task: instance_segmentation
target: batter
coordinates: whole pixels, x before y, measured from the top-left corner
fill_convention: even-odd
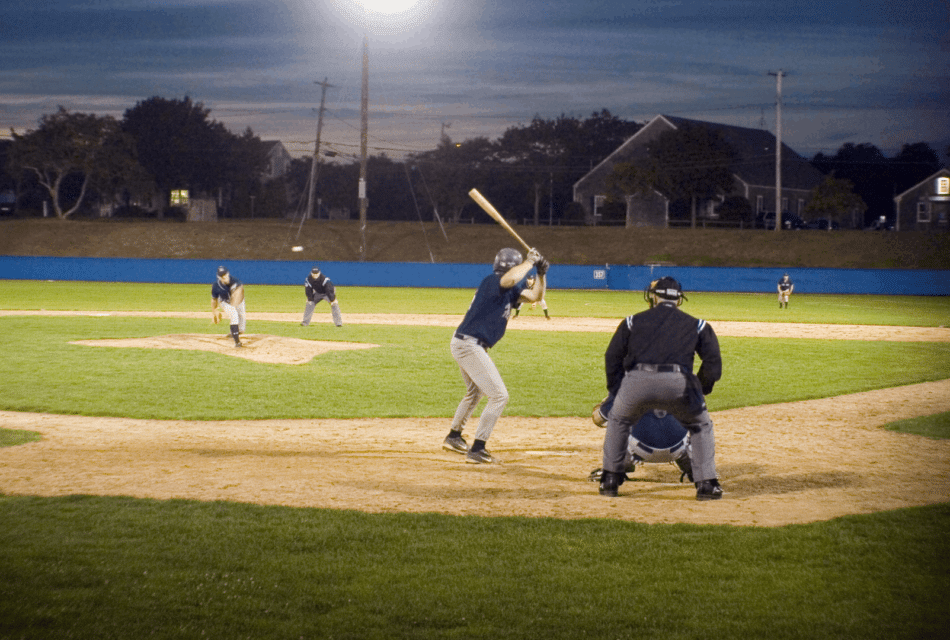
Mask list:
[[[542,299],[545,291],[548,264],[535,249],[531,249],[523,262],[521,252],[511,248],[504,248],[496,254],[492,274],[483,279],[466,314],[450,342],[450,350],[460,369],[467,390],[455,413],[450,430],[443,443],[443,449],[464,454],[468,463],[498,463],[485,446],[510,397],[498,370],[487,351],[503,337],[513,307],[520,301],[534,302]],[[480,417],[471,449],[462,436],[464,427],[480,402],[486,396],[487,404]],[[536,267],[538,275],[533,287],[527,290],[522,284],[530,270]]]

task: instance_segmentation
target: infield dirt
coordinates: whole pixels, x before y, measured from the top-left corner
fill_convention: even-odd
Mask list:
[[[634,471],[616,499],[602,498],[586,476],[599,465],[603,433],[587,418],[530,418],[503,416],[489,444],[501,465],[466,465],[462,456],[440,449],[449,422],[443,418],[331,420],[163,421],[0,412],[0,424],[7,428],[37,431],[44,436],[40,442],[0,449],[0,493],[48,496],[87,494],[163,499],[177,498],[385,512],[434,512],[461,515],[618,519],[651,523],[690,523],[774,526],[831,519],[839,516],[946,502],[950,493],[950,442],[888,431],[879,427],[892,421],[950,411],[950,380],[809,401],[714,412],[717,438],[717,462],[726,497],[718,502],[696,502],[693,485],[680,483],[678,470],[673,465],[646,465]],[[950,329],[860,327],[860,334],[846,326],[716,323],[719,335],[932,341],[950,341]],[[293,339],[250,334],[246,349],[236,349],[226,336],[158,336],[128,346],[187,349],[204,348],[243,358],[266,353],[269,362],[299,363],[307,358]],[[612,331],[617,322],[592,319],[544,319],[528,317],[512,321],[511,330],[571,330]],[[350,316],[347,323],[458,325],[459,316]],[[298,321],[297,314],[249,314],[252,319]],[[315,358],[322,349],[346,346],[302,340],[313,343]],[[87,314],[92,315],[189,315],[185,314]],[[39,312],[3,312],[19,315]]]

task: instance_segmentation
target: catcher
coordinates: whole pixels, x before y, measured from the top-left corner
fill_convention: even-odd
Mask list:
[[[663,410],[656,409],[645,414],[631,429],[624,464],[626,473],[634,472],[637,466],[647,463],[675,463],[681,472],[680,483],[686,478],[693,482],[692,468],[690,458],[691,448],[689,442],[689,433],[675,417]],[[610,410],[616,398],[612,393],[595,406],[592,413],[592,420],[597,427],[606,428]],[[592,471],[587,479],[597,482],[601,481],[602,467]]]
[[[789,299],[794,289],[794,285],[790,279],[788,274],[786,272],[778,282],[777,288],[779,308],[788,308]]]
[[[218,324],[225,313],[229,318],[230,324],[230,334],[238,348],[243,346],[240,340],[240,334],[245,332],[246,316],[243,284],[239,280],[232,278],[227,268],[220,265],[217,270],[217,277],[212,287],[212,319],[214,324]]]

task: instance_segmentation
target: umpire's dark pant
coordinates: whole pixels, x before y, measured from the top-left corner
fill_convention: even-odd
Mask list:
[[[698,482],[716,478],[714,425],[703,401],[701,409],[687,398],[687,374],[679,372],[651,372],[634,369],[626,373],[609,415],[603,448],[603,470],[624,474],[629,434],[633,425],[637,423],[644,414],[655,409],[662,409],[671,414],[690,431],[691,458],[694,480]]]

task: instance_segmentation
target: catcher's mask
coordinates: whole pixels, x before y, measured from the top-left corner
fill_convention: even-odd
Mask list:
[[[495,258],[493,268],[494,273],[501,275],[505,273],[512,268],[522,263],[523,259],[521,254],[518,250],[511,248],[504,248],[498,252]]]
[[[680,306],[687,299],[679,282],[671,277],[665,276],[651,282],[644,292],[644,298],[649,304],[651,308],[657,305],[661,301],[666,301],[675,302],[676,306]]]

